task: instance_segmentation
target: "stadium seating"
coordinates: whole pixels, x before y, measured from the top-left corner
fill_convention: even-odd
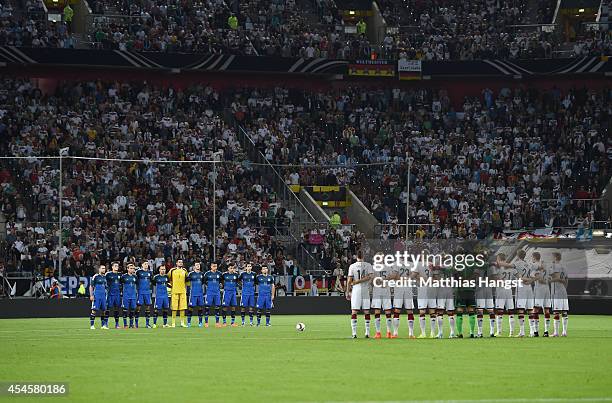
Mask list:
[[[72,272],[90,269],[95,256],[105,262],[134,255],[164,260],[182,254],[189,259],[212,254],[212,164],[118,162],[104,159],[213,160],[233,161],[218,164],[216,239],[219,257],[235,255],[280,267],[287,252],[283,240],[295,212],[285,210],[268,179],[247,159],[234,129],[235,116],[269,162],[301,166],[278,168],[288,184],[312,185],[331,184],[349,185],[381,223],[380,238],[400,238],[399,224],[405,223],[406,154],[412,158],[410,220],[416,236],[437,237],[484,238],[504,230],[549,227],[588,227],[594,220],[607,219],[605,210],[589,199],[597,198],[609,179],[612,144],[609,133],[610,94],[604,90],[543,91],[505,88],[497,92],[484,88],[481,96],[452,101],[444,90],[346,88],[318,92],[283,88],[252,88],[217,91],[210,87],[196,85],[182,92],[141,83],[76,82],[59,85],[54,94],[44,95],[27,80],[5,79],[0,102],[0,133],[7,156],[57,156],[61,147],[70,147],[70,155],[95,159],[64,159],[63,253]],[[7,164],[3,172],[3,212],[8,221],[5,260],[16,267],[30,269],[50,264],[58,241],[53,228],[58,218],[58,160],[24,159]],[[300,243],[327,271],[346,266],[363,235],[349,226],[334,228],[305,228]],[[311,231],[321,231],[317,243],[309,237]],[[13,199],[15,185],[25,200]]]
[[[63,167],[63,254],[66,258],[70,272],[81,273],[84,265],[94,260],[106,262],[136,255],[151,259],[183,256],[191,261],[196,256],[212,257],[212,242],[216,242],[219,258],[226,254],[241,255],[255,262],[282,259],[282,246],[271,237],[290,223],[292,214],[277,203],[273,191],[254,166],[238,164],[219,164],[217,171],[217,233],[214,241],[212,230],[213,165],[209,163],[195,164],[159,164],[67,159]],[[9,123],[0,132],[10,139],[6,147],[11,155],[58,155],[59,148],[69,145],[71,154],[86,157],[173,160],[213,160],[244,161],[242,150],[233,130],[220,118],[218,94],[211,87],[197,87],[185,92],[152,88],[144,84],[85,82],[60,86],[55,97],[40,97],[40,93],[22,81],[5,80],[5,93],[2,100],[4,121]],[[24,159],[17,162],[15,172],[3,175],[5,182],[13,177],[27,183],[29,198],[29,215],[25,217],[9,210],[7,260],[18,267],[31,267],[30,262],[43,257],[46,263],[58,241],[52,227],[44,224],[58,222],[58,160]],[[17,103],[30,106],[28,116],[21,116]],[[5,199],[14,194],[8,184],[5,188]],[[4,209],[19,209],[19,205],[8,203]]]
[[[454,110],[446,91],[408,90],[397,89],[365,91],[361,88],[345,88],[337,92],[296,94],[292,98],[284,91],[244,93],[242,106],[251,118],[246,123],[251,136],[271,163],[307,165],[298,171],[286,169],[285,176],[292,174],[304,185],[321,184],[351,185],[382,224],[405,223],[405,212],[406,154],[414,158],[412,177],[410,222],[416,224],[440,224],[429,228],[438,232],[436,236],[482,238],[493,232],[509,229],[586,225],[606,213],[590,202],[576,203],[569,199],[597,197],[607,183],[609,160],[612,144],[608,133],[609,115],[601,112],[598,117],[580,118],[584,112],[610,103],[609,92],[578,90],[561,93],[557,88],[547,92],[505,88],[497,94],[484,88],[482,98],[465,98],[461,110]],[[337,168],[314,168],[325,164],[347,164]],[[334,172],[335,183],[321,183],[329,178],[328,172]],[[387,164],[352,167],[356,164]]]
[[[532,16],[527,12],[526,1],[500,2],[485,0],[465,2],[454,1],[388,0],[378,2],[387,30],[381,39],[376,34],[348,33],[344,28],[356,23],[344,21],[333,0],[312,3],[292,0],[263,0],[243,2],[226,2],[222,0],[199,2],[165,0],[156,2],[114,2],[89,0],[94,16],[88,20],[88,31],[77,40],[65,22],[46,22],[32,3],[20,8],[8,4],[0,7],[0,45],[65,48],[90,46],[97,49],[230,54],[311,58],[316,57],[346,59],[370,58],[373,53],[387,59],[466,60],[493,58],[540,58],[562,56],[604,55],[610,52],[612,41],[606,31],[588,32],[573,44],[567,45],[555,34],[519,25],[550,23],[554,9],[552,1],[538,1]],[[236,17],[233,27],[229,19]]]

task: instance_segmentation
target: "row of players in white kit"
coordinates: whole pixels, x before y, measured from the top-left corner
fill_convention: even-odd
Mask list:
[[[567,270],[561,263],[561,253],[554,253],[552,262],[543,262],[539,253],[535,251],[527,262],[525,250],[518,250],[516,259],[510,264],[503,253],[497,254],[495,261],[473,269],[473,277],[505,280],[522,279],[522,285],[516,287],[516,306],[512,288],[476,286],[472,289],[454,289],[450,287],[417,286],[417,305],[419,313],[420,338],[426,338],[426,314],[430,320],[430,338],[443,338],[443,315],[447,314],[450,327],[450,338],[463,337],[462,326],[464,313],[470,315],[470,338],[482,337],[484,314],[488,312],[490,325],[490,337],[502,336],[503,314],[509,317],[510,338],[514,336],[515,321],[514,314],[518,312],[519,332],[516,337],[525,337],[525,315],[529,320],[529,337],[538,337],[540,326],[539,314],[544,314],[544,337],[549,337],[550,313],[554,311],[554,326],[553,337],[559,336],[559,328],[562,321],[561,337],[567,335],[568,316],[569,306],[567,292],[568,277]],[[423,279],[440,277],[443,268],[417,264],[412,267],[392,266],[376,272],[370,263],[364,261],[360,251],[357,260],[349,268],[346,296],[351,302],[351,321],[352,337],[357,338],[357,315],[361,310],[365,316],[365,337],[370,337],[370,310],[374,310],[375,317],[376,339],[381,337],[380,315],[384,311],[386,318],[387,338],[397,338],[400,322],[400,314],[404,308],[408,314],[409,338],[414,338],[414,299],[412,287],[391,287],[383,287],[381,279],[374,281],[377,277],[388,280],[405,278],[412,279]],[[474,322],[477,322],[477,335],[474,334]],[[459,327],[456,321],[455,312],[459,315]]]

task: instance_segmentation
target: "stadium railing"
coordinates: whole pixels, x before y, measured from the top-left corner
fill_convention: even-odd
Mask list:
[[[238,138],[243,148],[252,160],[259,165],[277,193],[278,198],[286,209],[293,211],[295,215],[294,219],[299,222],[310,223],[314,225],[318,224],[317,220],[314,218],[286,183],[282,176],[278,172],[266,159],[262,153],[257,148],[255,143],[241,125],[237,125]],[[287,234],[291,237],[295,245],[295,253],[302,268],[306,270],[313,270],[322,268],[318,260],[303,247],[299,241],[300,233],[296,232],[296,228],[291,226]]]
[[[405,239],[406,233],[406,227],[408,230],[408,234],[413,237],[416,233],[419,228],[423,228],[426,233],[426,237],[429,236],[437,224],[425,223],[408,223],[410,224],[402,223],[392,223],[388,224],[379,224],[375,225],[374,236],[376,239],[380,239],[385,229],[390,230],[394,227],[399,227],[399,235],[395,238],[401,239]]]

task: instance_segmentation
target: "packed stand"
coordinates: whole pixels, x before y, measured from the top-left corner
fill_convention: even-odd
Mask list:
[[[10,170],[5,163],[2,170],[27,183],[29,198],[27,215],[19,214],[18,206],[10,205],[13,193],[7,175],[3,173],[3,211],[16,212],[8,215],[7,236],[4,258],[8,267],[26,270],[57,266],[57,237],[53,226],[59,219],[58,193],[59,171],[58,160],[38,159],[33,156],[57,156],[63,147],[69,147],[71,156],[98,158],[178,160],[231,161],[217,164],[216,197],[217,215],[216,240],[213,236],[213,166],[209,163],[194,164],[125,162],[63,158],[62,247],[60,251],[66,274],[90,274],[96,264],[135,257],[153,259],[157,266],[181,256],[189,262],[212,259],[212,243],[217,242],[217,257],[257,263],[267,260],[272,267],[282,262],[284,245],[276,241],[274,235],[288,226],[294,214],[281,207],[265,177],[247,161],[233,129],[223,122],[219,114],[223,107],[218,94],[211,87],[195,86],[184,92],[157,88],[144,84],[85,82],[60,85],[52,95],[45,96],[27,81],[4,79],[0,102],[0,136],[8,155],[34,157],[18,161],[15,169]]]
[[[466,97],[460,107],[442,90],[416,90],[394,89],[366,91],[361,88],[346,88],[336,91],[314,93],[277,88],[271,91],[245,89],[235,94],[232,108],[262,152],[271,163],[297,166],[281,168],[288,184],[308,185],[349,185],[382,224],[404,224],[406,215],[406,156],[413,158],[409,216],[414,236],[481,238],[507,230],[550,227],[588,227],[593,220],[608,220],[609,211],[595,202],[571,200],[579,198],[590,199],[599,197],[610,177],[610,162],[612,158],[612,137],[609,132],[612,105],[609,90],[573,90],[563,92],[555,88],[548,91],[503,88],[497,93],[485,88],[480,97]]]
[[[417,0],[404,0],[404,4],[407,8],[398,22],[399,30],[396,34],[387,34],[382,44],[383,57],[431,60],[470,60],[490,58],[523,58],[552,57],[552,48],[557,45],[553,35],[542,32],[527,32],[511,26],[526,23],[526,1],[522,0],[511,2],[497,2],[493,0],[484,0],[473,2],[463,2],[451,0],[434,2]]]
[[[580,39],[576,40],[573,44],[572,49],[571,56],[576,57],[606,55],[612,54],[612,31],[606,30],[598,30],[596,31],[587,31],[585,35]]]
[[[301,246],[305,248],[318,262],[320,266],[327,274],[331,274],[336,268],[345,269],[354,261],[354,257],[365,241],[365,235],[357,230],[350,224],[347,215],[343,214],[340,224],[336,225],[330,224],[320,224],[304,229],[301,236]]]
[[[90,39],[94,47],[110,49],[173,52],[256,54],[243,25],[234,20],[235,16],[223,0],[199,2],[165,0],[160,2],[121,2],[112,6],[112,11],[108,11],[107,2],[94,2],[94,9],[100,12],[108,12],[108,15],[97,16],[94,20]],[[116,17],[117,13],[122,17]]]
[[[75,38],[69,31],[68,26],[62,22],[56,22],[46,21],[44,14],[41,14],[40,5],[40,1],[27,1],[24,9],[18,9],[8,2],[4,2],[0,4],[0,46],[34,47],[37,48],[49,47],[56,48],[75,48]]]

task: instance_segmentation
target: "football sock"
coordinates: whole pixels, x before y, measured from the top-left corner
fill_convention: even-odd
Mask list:
[[[502,333],[503,325],[503,314],[498,314],[496,317],[496,332],[497,334],[501,334]]]
[[[554,317],[554,323],[553,321],[554,329],[554,334],[558,334],[559,332],[560,318],[559,314],[555,314]]]
[[[92,310],[90,314],[90,326],[94,326],[95,319],[95,315],[96,315],[95,311]]]
[[[471,335],[474,335],[474,333],[476,322],[476,315],[472,313],[468,316],[470,332]]]
[[[456,327],[455,319],[455,315],[452,314],[448,316],[448,317],[450,329],[450,336],[454,336],[455,334],[455,325]]]
[[[352,314],[351,317],[351,326],[352,336],[356,336],[357,334],[357,316],[356,314]]]
[[[165,310],[163,310],[163,324],[166,325],[167,325],[168,317],[168,312]]]
[[[380,314],[375,314],[375,325],[376,333],[380,333],[381,327],[381,323]]]
[[[430,334],[432,337],[437,333],[436,328],[436,316],[434,315],[430,315]]]
[[[104,313],[104,321],[103,325],[109,326],[108,325],[108,323],[110,315],[110,311],[106,310]]]
[[[393,335],[398,335],[399,325],[400,327],[400,322],[399,313],[394,313],[393,316],[392,327],[393,325]]]
[[[198,310],[198,323],[201,325],[203,322],[203,309],[200,307]]]
[[[124,327],[127,327],[127,319],[128,315],[127,310],[124,309],[123,312],[123,323]]]
[[[568,315],[565,311],[562,316],[562,330],[563,334],[565,334],[567,333],[568,323]]]
[[[269,325],[270,323],[271,314],[270,310],[267,310],[265,314],[266,321],[266,325]]]
[[[260,325],[261,319],[261,311],[259,310],[257,310],[257,325]]]
[[[490,315],[489,313],[490,329],[490,335],[493,335],[495,332],[495,315],[491,313]]]
[[[180,312],[180,316],[181,324],[184,324],[185,322],[185,310],[181,310]]]
[[[189,326],[191,323],[192,317],[192,313],[193,315],[192,309],[188,309],[187,312],[187,322]]]
[[[392,323],[391,314],[386,314],[386,325],[387,333],[390,333],[392,330]]]
[[[462,335],[463,333],[463,313],[458,313],[456,319],[456,331],[457,335]]]
[[[479,314],[477,316],[477,323],[478,335],[482,335],[483,333],[483,324],[484,318],[483,320],[483,315]]]
[[[408,316],[408,321],[409,335],[410,337],[414,336],[414,315],[411,313],[409,313]],[[398,322],[399,324],[399,320],[398,318]]]
[[[139,324],[140,309],[138,309],[134,312],[135,324],[137,328]]]
[[[231,322],[232,326],[235,322],[235,318],[236,318],[235,312],[233,309],[230,314]]]
[[[215,307],[215,323],[219,323],[220,315],[220,309],[219,307]]]
[[[519,334],[524,334],[525,332],[525,319],[523,314],[519,314],[518,316],[519,324]],[[531,330],[530,328],[530,332],[531,334]]]
[[[131,328],[134,324],[134,311],[130,310],[128,314],[129,316],[129,324]]]
[[[364,315],[365,319],[365,335],[368,336],[370,335],[370,314],[366,314]]]
[[[153,324],[155,325],[157,324],[158,314],[159,314],[157,309],[153,311]]]
[[[550,324],[550,314],[545,314],[545,318],[544,331],[547,332],[548,332]]]
[[[419,315],[419,321],[420,333],[421,335],[425,335],[426,333],[426,318],[424,314],[420,314],[422,315]]]
[[[145,311],[145,314],[146,326],[149,326],[150,324],[150,310],[148,306]]]
[[[177,311],[173,310],[171,316],[172,314],[172,326],[175,326],[176,324],[176,319]]]
[[[115,326],[118,326],[119,324],[119,315],[120,317],[119,310],[117,309],[115,309],[114,314]]]
[[[210,312],[210,308],[209,307],[205,307],[204,310],[205,315],[204,317],[206,325],[208,322]]]
[[[439,337],[442,336],[443,332],[443,318],[444,318],[443,314],[441,314],[437,316],[438,335]]]
[[[515,315],[511,314],[509,316],[509,329],[510,335],[514,334],[514,327],[515,323],[514,320],[514,316]]]
[[[249,317],[250,323],[253,323],[253,312],[251,309],[249,312]]]

